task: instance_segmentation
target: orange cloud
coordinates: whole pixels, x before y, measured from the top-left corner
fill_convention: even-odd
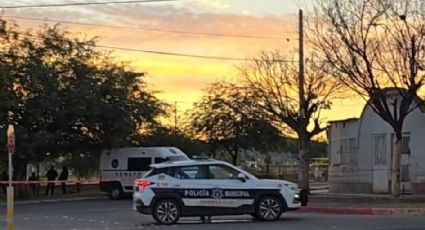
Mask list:
[[[75,25],[62,25],[68,30],[86,35],[87,37],[100,36],[100,44],[137,49],[164,51],[179,53],[239,58],[252,57],[260,51],[280,48],[289,52],[297,48],[297,18],[293,14],[281,17],[275,16],[256,16],[250,12],[243,14],[231,14],[203,12],[193,12],[196,7],[188,8],[165,5],[158,6],[136,5],[127,6],[121,5],[94,8],[79,10],[64,8],[56,11],[40,9],[21,11],[6,12],[7,15],[22,15],[23,12],[28,17],[48,18],[84,22],[132,26],[140,28],[159,28],[171,30],[193,31],[203,33],[257,35],[283,38],[281,39],[253,39],[217,36],[207,36],[124,29]],[[136,70],[148,73],[147,82],[162,92],[157,95],[168,102],[179,101],[179,109],[189,109],[193,103],[201,97],[203,89],[210,83],[218,79],[227,78],[238,78],[238,73],[235,67],[241,63],[237,61],[230,61],[203,59],[197,59],[149,54],[133,52],[115,51],[114,55],[120,60],[129,61],[130,65]],[[329,119],[350,117],[357,112],[358,108],[349,109],[335,106],[332,112],[324,114]],[[229,6],[212,0],[203,0],[204,6],[219,9],[225,9]],[[25,28],[37,26],[35,22],[18,21]]]

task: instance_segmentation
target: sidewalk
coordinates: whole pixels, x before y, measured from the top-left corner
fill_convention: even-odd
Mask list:
[[[302,208],[297,212],[312,213],[340,214],[357,215],[398,215],[421,216],[425,216],[425,195],[405,195],[395,198],[390,195],[368,194],[337,194],[325,192],[321,190],[320,192],[314,191],[312,193],[309,197],[309,203],[307,207]]]
[[[89,190],[82,190],[80,193],[72,192],[66,194],[62,194],[58,189],[54,195],[51,195],[45,196],[43,192],[41,192],[39,196],[32,197],[21,199],[15,199],[15,204],[32,204],[43,203],[64,202],[68,202],[85,200],[100,199],[107,199],[107,194],[98,190],[91,189]],[[6,205],[6,198],[1,196],[0,201],[0,206]]]

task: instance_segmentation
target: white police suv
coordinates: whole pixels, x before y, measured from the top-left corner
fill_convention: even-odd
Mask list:
[[[183,216],[205,216],[250,214],[259,220],[270,221],[278,219],[283,212],[297,209],[301,206],[300,197],[300,191],[296,184],[282,180],[276,180],[258,179],[254,176],[225,162],[213,160],[190,160],[192,161],[169,162],[151,165],[152,169],[141,179],[135,180],[133,198],[133,208],[143,214],[150,214],[160,224],[170,225],[175,223]]]

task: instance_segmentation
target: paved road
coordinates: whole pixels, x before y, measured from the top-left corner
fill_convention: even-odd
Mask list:
[[[178,225],[170,226],[159,226],[155,225],[151,217],[141,215],[132,211],[130,200],[115,201],[105,200],[97,200],[95,201],[85,201],[61,203],[18,205],[16,208],[16,217],[15,222],[16,230],[93,230],[114,229],[118,230],[147,229],[194,230],[200,229],[209,230],[227,230],[249,230],[268,229],[266,230],[283,229],[298,230],[305,229],[314,230],[336,229],[353,230],[357,229],[366,230],[425,230],[425,218],[421,217],[347,216],[292,213],[283,214],[281,221],[265,223],[253,221],[249,216],[223,217],[217,218],[210,224],[202,224],[195,218],[183,218]],[[4,206],[0,206],[0,230],[5,228],[5,214],[6,209]]]

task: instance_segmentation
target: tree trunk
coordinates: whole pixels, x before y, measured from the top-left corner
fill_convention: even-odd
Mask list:
[[[232,164],[236,166],[237,165],[238,155],[236,152],[235,154],[230,155],[232,156]]]
[[[209,146],[211,146],[211,156],[214,160],[216,157],[216,145],[217,144],[213,143]]]
[[[266,167],[266,172],[267,174],[270,173],[270,168],[271,158],[269,154],[266,154],[266,161],[265,159]]]
[[[233,147],[234,151],[234,155],[232,155],[232,164],[236,166],[237,164],[238,156],[239,152],[239,148],[238,144]]]
[[[402,150],[402,136],[401,131],[400,133],[396,133],[396,139],[394,145],[394,151],[392,155],[392,161],[391,180],[391,194],[396,197],[400,195],[400,170]]]
[[[308,156],[310,152],[310,141],[305,137],[300,137],[299,161],[298,172],[298,184],[300,188],[304,190],[308,195],[309,193],[309,169]]]

